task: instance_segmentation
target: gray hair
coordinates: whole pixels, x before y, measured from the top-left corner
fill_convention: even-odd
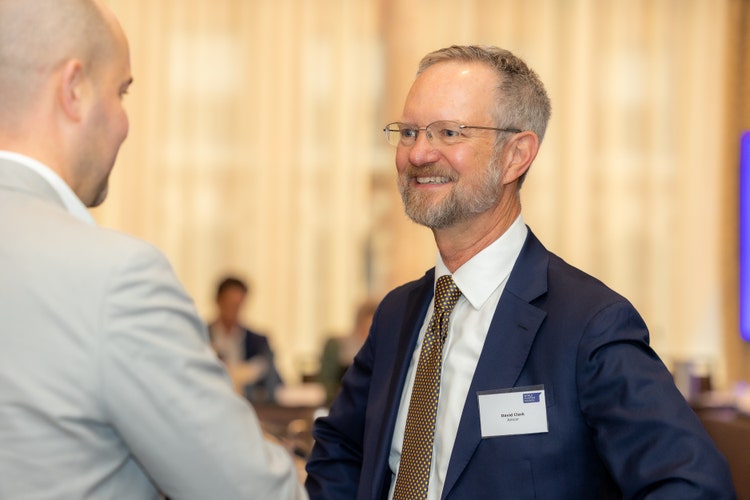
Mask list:
[[[496,127],[501,128],[514,128],[533,131],[542,142],[551,113],[551,104],[545,88],[538,76],[524,61],[507,50],[492,46],[480,46],[476,45],[464,46],[453,45],[427,54],[420,62],[417,76],[434,64],[449,61],[479,62],[487,65],[497,72],[499,80],[497,103],[495,111]]]

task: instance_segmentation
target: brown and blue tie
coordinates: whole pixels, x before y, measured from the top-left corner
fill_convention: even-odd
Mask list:
[[[435,294],[434,311],[423,340],[407,415],[401,456],[394,493],[394,500],[406,500],[425,499],[427,495],[432,457],[440,386],[443,345],[448,332],[450,314],[461,294],[450,275],[438,277]]]

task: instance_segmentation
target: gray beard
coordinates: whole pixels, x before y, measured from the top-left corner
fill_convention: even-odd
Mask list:
[[[409,178],[399,179],[399,189],[404,205],[406,215],[414,222],[432,229],[443,229],[470,218],[491,208],[498,203],[501,191],[500,182],[500,170],[495,168],[496,162],[493,157],[479,187],[470,192],[464,187],[458,187],[454,185],[447,197],[437,204],[431,204],[427,196],[423,196],[409,186]]]

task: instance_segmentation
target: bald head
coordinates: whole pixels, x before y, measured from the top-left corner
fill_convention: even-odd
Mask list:
[[[72,58],[80,59],[84,65],[94,67],[112,49],[114,38],[118,34],[119,26],[109,10],[96,0],[0,0],[0,126],[18,126],[19,119],[35,102],[46,80],[63,62]]]
[[[70,187],[86,206],[96,206],[106,198],[109,175],[120,147],[127,135],[129,124],[122,100],[132,80],[127,40],[113,12],[98,0],[0,0],[0,150],[9,150],[34,158],[56,172]]]

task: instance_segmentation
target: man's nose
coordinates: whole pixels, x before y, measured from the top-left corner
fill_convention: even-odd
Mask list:
[[[434,162],[439,155],[439,151],[435,146],[434,142],[428,136],[428,132],[425,130],[420,130],[417,136],[415,143],[410,147],[409,154],[409,160],[412,165],[418,166]]]

